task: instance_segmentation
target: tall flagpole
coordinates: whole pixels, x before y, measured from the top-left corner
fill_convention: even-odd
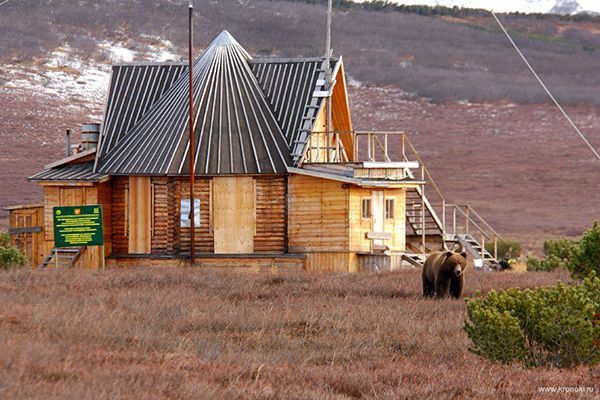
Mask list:
[[[192,22],[193,12],[193,0],[190,0],[189,5],[189,64],[188,68],[189,72],[189,157],[189,175],[190,197],[190,262],[192,266],[195,264],[195,202],[194,194],[195,172],[195,148],[194,125],[193,82],[193,26]]]

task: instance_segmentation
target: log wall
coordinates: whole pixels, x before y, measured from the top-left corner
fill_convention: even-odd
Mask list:
[[[284,177],[266,177],[255,179],[256,195],[256,233],[254,237],[254,251],[260,253],[274,253],[286,251],[286,206],[287,179]]]
[[[116,253],[123,254],[128,253],[128,233],[127,214],[126,209],[128,201],[128,194],[129,182],[127,177],[115,177],[112,181],[111,193],[112,203],[111,224],[112,222],[112,242],[113,252]]]

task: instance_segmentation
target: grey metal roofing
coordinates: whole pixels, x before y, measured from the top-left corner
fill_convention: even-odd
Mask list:
[[[63,165],[53,168],[47,169],[30,177],[29,180],[34,181],[76,181],[99,182],[109,177],[108,175],[103,173],[97,173],[93,171],[94,161],[89,162]]]
[[[102,158],[113,149],[153,106],[158,100],[187,69],[187,65],[182,63],[147,63],[143,64],[125,64],[113,66],[105,112],[102,133],[99,144],[98,157]]]
[[[250,56],[225,30],[213,42],[193,65],[196,146],[195,163],[196,174],[230,174],[285,173],[291,160],[288,142],[255,76],[249,66]],[[189,171],[188,136],[188,74],[183,74],[171,84],[169,88],[129,131],[122,135],[110,151],[98,156],[96,171],[104,173],[118,175],[160,175],[185,174]],[[107,141],[111,131],[107,129],[103,134],[103,141]]]
[[[324,104],[325,76],[325,63],[323,58],[305,58],[303,59],[265,59],[252,61],[251,66],[273,110],[286,137],[293,161],[293,165],[297,165],[304,151],[308,133],[312,131],[317,115]],[[335,68],[341,63],[341,59],[331,59],[331,67]]]

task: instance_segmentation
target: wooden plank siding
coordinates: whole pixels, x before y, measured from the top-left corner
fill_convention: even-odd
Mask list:
[[[371,189],[352,187],[349,194],[350,249],[356,252],[368,252],[371,248],[371,241],[365,237],[367,233],[373,231],[372,217],[366,219],[362,217],[362,200],[368,198],[373,199],[373,194]],[[384,189],[383,192],[384,203],[383,204],[385,213],[385,199],[394,199],[394,219],[385,219],[384,227],[386,233],[392,233],[391,239],[384,242],[392,252],[405,252],[405,189]]]
[[[215,177],[212,181],[212,223],[215,245],[214,254],[249,254],[254,252],[254,239],[256,228],[255,187],[253,177],[245,177],[235,176],[233,177]]]
[[[128,254],[151,254],[152,212],[152,202],[151,177],[138,177],[130,176],[129,178],[127,219],[128,223]]]
[[[349,161],[353,161],[353,135],[349,133],[352,129],[352,125],[349,110],[348,97],[343,70],[343,65],[338,72],[331,100],[332,104],[332,119],[331,130],[339,132],[349,132],[344,134],[340,134],[340,147],[345,149]],[[327,100],[325,100],[324,105],[320,110],[313,125],[313,134],[309,145],[313,148],[310,153],[311,158],[311,162],[327,162],[327,155],[324,149],[327,145],[327,141],[326,106]],[[331,143],[331,147],[336,147],[336,142],[332,133],[330,136]],[[331,150],[330,152],[330,159],[334,158]]]
[[[339,182],[292,174],[289,178],[289,199],[288,236],[290,252],[349,251],[348,195],[348,189],[343,188],[343,184]]]
[[[101,204],[103,208],[104,238],[105,242],[105,256],[109,256],[112,251],[112,194],[110,181],[90,186],[44,186],[44,243],[43,252],[44,256],[48,254],[54,246],[53,208],[57,206],[71,206]],[[100,267],[102,254],[100,246],[88,247],[76,264],[88,268],[96,268]]]

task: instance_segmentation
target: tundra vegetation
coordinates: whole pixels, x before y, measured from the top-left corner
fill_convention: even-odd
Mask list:
[[[506,365],[489,361],[468,351],[472,344],[462,329],[465,313],[465,302],[454,300],[422,300],[420,271],[411,270],[375,275],[316,274],[292,270],[269,271],[184,268],[137,267],[100,272],[73,270],[43,271],[16,270],[0,273],[0,398],[97,398],[197,398],[200,392],[205,398],[322,398],[437,399],[460,398],[495,399],[531,398],[537,396],[538,387],[598,383],[600,368],[581,365],[565,370],[540,368],[529,369],[514,363]],[[484,293],[513,287],[530,288],[551,286],[560,281],[572,282],[565,270],[549,272],[503,273],[471,273],[465,285],[465,296],[474,297],[477,288]]]

